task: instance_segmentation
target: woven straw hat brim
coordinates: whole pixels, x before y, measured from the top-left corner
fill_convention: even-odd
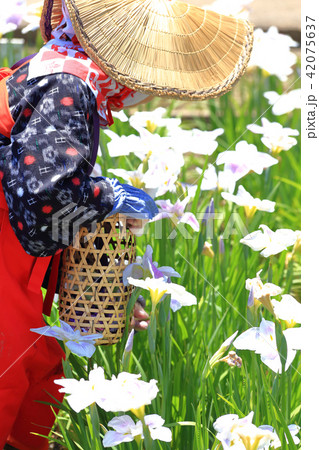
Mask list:
[[[253,27],[249,22],[202,9],[180,1],[157,0],[65,0],[76,35],[84,50],[97,65],[106,73],[129,88],[151,95],[188,100],[200,100],[217,97],[230,90],[243,73],[249,60],[253,41]],[[51,19],[57,16],[60,0],[54,0]]]
[[[51,33],[54,28],[58,25],[61,19],[62,15],[62,0],[44,0],[44,2],[40,22],[40,28],[42,36],[44,42],[48,42],[51,38]]]

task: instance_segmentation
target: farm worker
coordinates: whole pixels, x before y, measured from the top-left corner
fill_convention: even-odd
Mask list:
[[[37,55],[12,68],[0,71],[0,261],[0,447],[9,446],[22,450],[43,450],[48,448],[48,440],[35,434],[49,435],[55,417],[50,407],[39,402],[53,400],[48,394],[61,401],[62,397],[52,380],[63,377],[61,362],[64,355],[58,343],[44,336],[36,339],[29,329],[44,326],[41,288],[45,275],[49,276],[48,291],[51,296],[55,291],[60,253],[74,238],[72,230],[65,237],[64,230],[51,219],[60,213],[71,214],[80,206],[85,206],[82,226],[88,226],[94,219],[99,221],[119,211],[128,217],[128,223],[135,228],[139,225],[139,218],[152,219],[158,211],[153,199],[141,190],[108,178],[90,176],[95,161],[100,127],[110,126],[113,122],[111,110],[124,108],[149,100],[151,95],[188,100],[200,100],[216,97],[230,90],[246,68],[252,45],[252,27],[248,22],[224,16],[173,0],[116,0],[45,0],[41,21],[41,31],[45,43]],[[135,313],[137,323],[147,317],[143,309]],[[50,312],[46,302],[46,315]]]

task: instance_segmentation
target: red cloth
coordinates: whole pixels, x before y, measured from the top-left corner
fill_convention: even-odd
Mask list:
[[[62,401],[63,395],[59,393],[53,380],[63,377],[63,371],[61,361],[65,354],[56,340],[50,337],[38,336],[29,330],[45,325],[42,316],[43,300],[41,290],[42,281],[51,257],[37,258],[27,254],[23,249],[12,229],[10,224],[3,191],[1,189],[0,194],[0,354],[0,448],[2,448],[7,440],[12,445],[22,450],[43,450],[48,448],[48,440],[29,434],[33,431],[47,436],[54,422],[54,416],[49,406],[35,402],[38,400],[53,401],[45,391]]]
[[[41,287],[44,276],[50,261],[51,257],[38,258],[27,254],[22,247],[14,233],[9,221],[8,209],[2,187],[0,182],[0,344],[0,448],[2,449],[6,442],[21,450],[44,450],[48,448],[48,440],[30,433],[36,433],[48,435],[54,422],[55,418],[50,406],[38,403],[38,401],[53,402],[48,393],[61,402],[64,396],[58,392],[58,388],[52,381],[63,376],[62,361],[64,353],[57,341],[51,337],[39,336],[31,332],[29,328],[37,328],[45,325],[42,317],[43,301]],[[9,137],[13,123],[7,103],[5,82],[3,80],[0,84],[0,110],[3,118],[6,114],[6,119],[1,121],[0,132]]]
[[[29,67],[28,80],[41,76],[44,76],[55,73],[67,73],[75,75],[84,81],[96,97],[97,109],[100,119],[100,126],[104,127],[113,125],[113,120],[110,107],[123,108],[127,99],[137,98],[136,103],[141,102],[140,94],[122,85],[105,73],[84,53],[79,45],[75,44],[71,47],[66,48],[57,46],[53,41],[49,41],[46,45],[42,47],[35,57],[31,61]],[[148,96],[145,94],[142,99]]]
[[[8,104],[8,93],[6,87],[6,80],[12,73],[11,69],[5,68],[1,68],[0,71],[0,133],[9,138],[11,134],[11,130],[14,124],[14,122],[11,116]]]

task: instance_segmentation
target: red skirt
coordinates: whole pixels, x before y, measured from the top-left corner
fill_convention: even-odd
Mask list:
[[[37,335],[29,329],[45,326],[42,314],[43,306],[43,299],[41,289],[42,282],[50,261],[51,257],[34,257],[26,253],[15,235],[9,221],[9,212],[0,181],[0,450],[4,447],[6,442],[21,450],[43,450],[48,448],[48,442],[46,438],[36,436],[32,433],[48,436],[54,422],[55,417],[50,406],[38,402],[54,402],[50,395],[62,402],[63,395],[58,392],[58,387],[52,381],[63,376],[62,363],[64,353],[59,344],[54,338]],[[5,79],[0,76],[0,132],[9,138],[13,123],[7,103],[7,93],[5,85]],[[0,75],[6,76],[11,75],[0,69]]]

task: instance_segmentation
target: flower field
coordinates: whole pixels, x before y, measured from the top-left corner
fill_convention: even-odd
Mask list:
[[[131,332],[127,326],[123,339],[113,346],[94,346],[94,337],[84,339],[65,323],[59,321],[57,302],[45,329],[32,330],[59,339],[67,354],[64,364],[65,378],[55,381],[66,394],[49,440],[69,449],[171,449],[178,450],[237,449],[300,449],[301,390],[300,345],[300,99],[299,62],[292,50],[298,44],[273,28],[265,32],[257,29],[251,63],[245,74],[232,91],[217,99],[191,104],[157,99],[132,111],[114,113],[114,126],[100,132],[100,148],[93,176],[108,176],[143,189],[155,199],[159,209],[159,215],[136,233],[137,261],[124,270],[124,283],[135,287],[128,306],[128,317],[138,296],[144,296],[150,319],[147,331]]]

